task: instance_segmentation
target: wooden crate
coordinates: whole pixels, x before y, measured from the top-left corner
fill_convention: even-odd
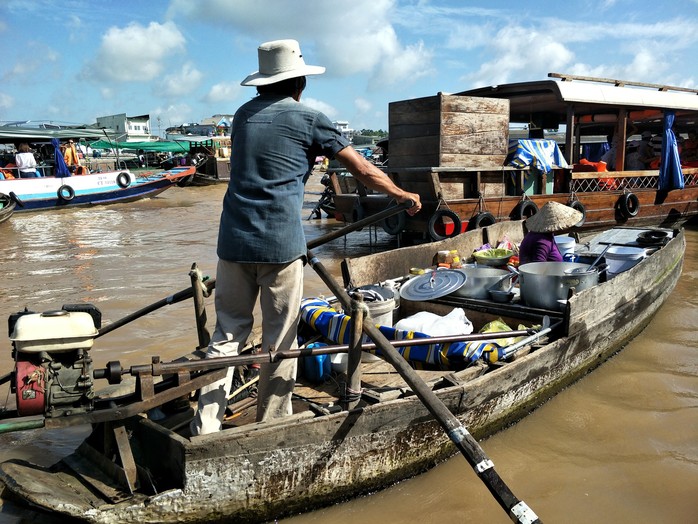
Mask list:
[[[390,168],[411,167],[475,167],[484,169],[502,166],[507,154],[509,118],[509,100],[440,94],[434,96],[389,103],[389,157],[388,164]]]

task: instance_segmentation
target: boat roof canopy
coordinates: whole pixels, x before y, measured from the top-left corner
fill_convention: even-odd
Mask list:
[[[105,140],[88,143],[94,149],[112,149],[116,148],[121,149],[166,152],[180,152],[189,153],[189,143],[173,141],[160,141],[138,142],[112,142]]]
[[[662,118],[661,112],[666,109],[676,111],[675,129],[694,129],[698,124],[698,90],[656,85],[561,75],[552,73],[548,76],[557,77],[561,80],[548,80],[496,85],[459,92],[455,95],[508,99],[510,103],[510,122],[535,123],[544,128],[555,128],[567,122],[568,110],[572,110],[576,116],[593,115],[617,115],[620,110],[625,109],[630,113],[637,115],[638,121],[654,122]],[[651,118],[653,111],[655,116]]]
[[[0,143],[39,142],[50,142],[54,137],[62,141],[70,139],[88,139],[93,140],[105,137],[104,130],[98,129],[78,128],[49,129],[26,127],[4,126],[0,126]]]

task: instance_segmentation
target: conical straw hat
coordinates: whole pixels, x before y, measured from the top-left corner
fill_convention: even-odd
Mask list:
[[[554,201],[550,201],[543,206],[537,213],[526,220],[526,226],[529,231],[542,233],[545,232],[556,232],[565,230],[571,228],[581,220],[583,216],[582,213],[568,206]]]

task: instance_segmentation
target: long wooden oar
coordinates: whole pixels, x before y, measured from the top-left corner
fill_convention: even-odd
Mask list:
[[[165,306],[177,303],[190,298],[194,297],[193,289],[189,287],[160,300],[135,312],[100,329],[95,338],[99,337],[112,331],[145,315]],[[215,288],[215,279],[209,279],[203,282],[209,291]]]
[[[494,469],[494,464],[461,422],[454,416],[437,396],[424,382],[372,322],[366,322],[362,325],[364,331],[380,349],[384,357],[397,371],[429,411],[445,430],[448,436],[478,475],[500,505],[507,513],[513,521],[522,524],[532,524],[541,522],[535,513],[522,501],[517,498]],[[348,294],[334,279],[312,252],[308,251],[308,260],[313,268],[328,287],[336,296],[346,310],[351,310],[351,299]]]

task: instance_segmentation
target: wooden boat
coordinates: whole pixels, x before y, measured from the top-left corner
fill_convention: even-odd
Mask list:
[[[10,196],[2,193],[0,193],[0,223],[4,222],[9,219],[12,215],[15,209],[16,205],[16,200]]]
[[[26,142],[43,151],[44,159],[36,169],[42,176],[35,178],[19,178],[17,169],[7,166],[1,168],[3,176],[0,180],[0,193],[15,196],[20,203],[15,210],[19,212],[53,209],[80,206],[108,204],[133,201],[156,196],[176,184],[193,176],[196,170],[196,166],[176,166],[168,170],[135,172],[121,165],[118,160],[83,158],[83,164],[70,176],[54,176],[54,147],[51,142],[57,140],[88,138],[93,140],[100,136],[101,131],[80,129],[65,129],[59,130],[32,128],[20,128],[3,126],[0,130],[0,143],[11,144]]]
[[[45,177],[7,180],[0,180],[0,192],[15,193],[24,205],[16,209],[17,212],[58,209],[89,205],[109,204],[133,201],[156,196],[176,184],[178,180],[192,175],[196,168],[186,166],[156,173],[136,173],[126,170],[93,173],[62,178],[49,176]]]
[[[453,454],[455,448],[413,391],[387,363],[381,360],[362,363],[362,395],[354,399],[341,398],[332,381],[319,385],[299,376],[293,416],[267,423],[254,423],[254,414],[242,410],[218,434],[190,437],[181,429],[191,417],[191,411],[176,412],[154,421],[143,413],[221,376],[222,370],[193,371],[186,366],[202,364],[200,352],[179,361],[121,369],[117,362],[91,373],[95,380],[132,373],[138,386],[128,394],[99,395],[93,404],[56,406],[52,416],[13,419],[16,429],[34,427],[61,427],[87,422],[95,424],[93,434],[71,455],[48,469],[14,460],[0,464],[0,478],[11,495],[34,506],[91,522],[207,522],[226,519],[241,522],[269,521],[376,490],[423,471]],[[432,300],[400,300],[400,316],[425,311],[443,314],[461,307],[477,329],[500,317],[511,326],[522,324],[533,334],[518,343],[518,351],[487,363],[481,359],[461,369],[421,370],[416,372],[440,400],[476,438],[483,438],[512,423],[601,363],[640,332],[671,293],[681,273],[685,244],[683,230],[672,230],[639,264],[607,281],[568,296],[563,309],[548,310],[510,303],[446,296]],[[522,221],[503,222],[435,243],[408,247],[345,261],[345,276],[352,285],[372,284],[408,274],[411,267],[430,267],[436,251],[456,249],[465,256],[485,242],[506,237],[517,242],[523,235]],[[645,229],[617,228],[589,240],[580,254],[590,259],[608,243],[633,245]],[[91,346],[96,329],[85,329],[83,346]],[[236,359],[239,364],[266,357],[253,355]],[[182,292],[161,302],[168,304],[186,297]],[[35,342],[23,339],[15,329],[14,344]],[[55,349],[53,340],[35,341]],[[195,285],[189,295],[198,300]]]
[[[422,212],[412,217],[405,214],[383,224],[387,233],[421,236],[437,240],[492,223],[529,217],[550,200],[576,207],[586,215],[576,230],[599,230],[618,225],[673,227],[698,213],[698,157],[681,156],[683,189],[664,182],[661,165],[633,171],[626,169],[626,148],[619,147],[615,171],[597,171],[605,168],[591,157],[593,147],[603,146],[614,132],[620,143],[633,142],[648,131],[657,136],[664,134],[664,116],[674,114],[672,133],[682,138],[695,129],[698,105],[695,89],[551,73],[549,80],[491,86],[456,93],[391,103],[389,111],[390,152],[386,174],[403,188],[419,194],[424,206]],[[340,181],[334,181],[335,199],[339,219],[349,223],[383,209],[389,204],[386,198],[363,190],[346,192]]]

